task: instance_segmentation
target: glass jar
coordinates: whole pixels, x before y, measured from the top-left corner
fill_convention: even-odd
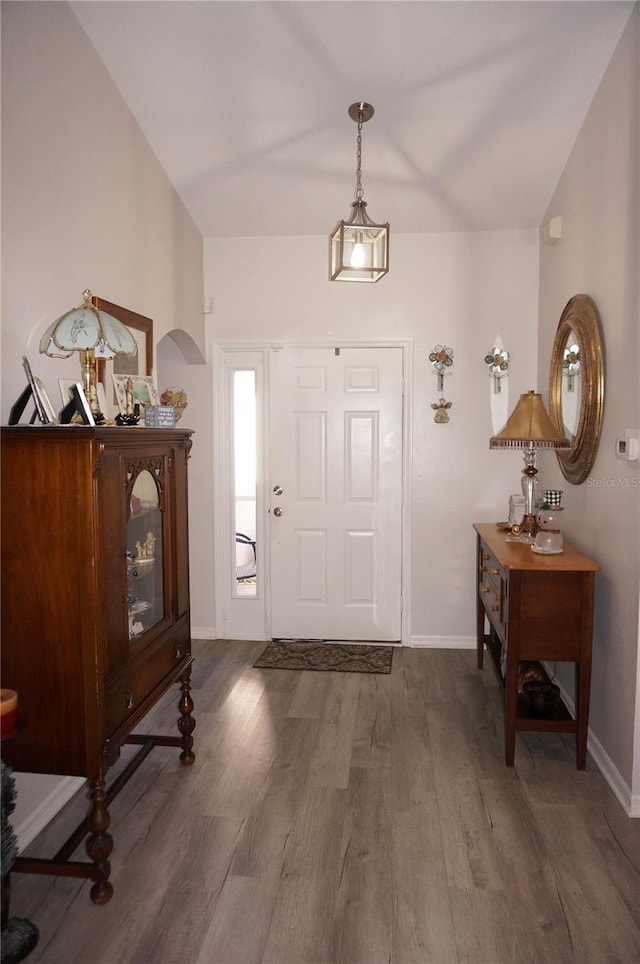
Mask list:
[[[563,546],[563,539],[561,529],[561,521],[563,509],[560,505],[552,507],[544,507],[539,510],[537,517],[538,531],[535,540],[535,545],[539,552],[557,553],[562,552]]]

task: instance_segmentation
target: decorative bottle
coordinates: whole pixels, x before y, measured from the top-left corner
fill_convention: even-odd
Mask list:
[[[563,509],[561,506],[550,506],[544,502],[537,515],[537,523],[539,528],[535,540],[535,545],[538,551],[550,553],[559,553],[563,551],[563,539],[561,529],[561,521]]]

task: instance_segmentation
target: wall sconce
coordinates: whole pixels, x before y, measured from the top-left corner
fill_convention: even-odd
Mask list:
[[[567,379],[567,390],[573,393],[575,386],[575,378],[580,374],[581,368],[581,360],[579,344],[575,343],[566,347],[563,352],[562,369],[562,373]]]
[[[523,522],[524,534],[521,541],[532,542],[535,524],[534,507],[534,490],[537,483],[537,468],[536,464],[537,448],[564,449],[570,447],[570,442],[558,432],[545,408],[540,394],[532,391],[521,395],[519,401],[503,429],[490,439],[490,448],[514,448],[523,450],[525,465],[522,474],[522,490],[525,497],[525,516]]]
[[[349,116],[358,124],[357,143],[357,161],[355,199],[352,203],[352,211],[349,220],[340,220],[330,237],[330,281],[376,282],[389,271],[389,223],[375,223],[367,214],[362,183],[362,125],[374,115],[374,108],[370,104],[359,102],[351,105],[348,109]]]
[[[117,353],[135,354],[137,347],[134,337],[126,326],[114,317],[96,308],[91,302],[91,291],[87,288],[83,293],[83,304],[60,316],[46,331],[40,340],[39,351],[51,357],[68,358],[75,351],[79,352],[82,370],[82,382],[85,395],[96,423],[104,421],[98,405],[95,380],[95,358],[110,359]]]
[[[452,367],[454,354],[453,349],[444,345],[436,345],[433,350],[429,355],[429,360],[432,364],[432,368],[438,379],[438,392],[444,391],[444,376],[452,373],[445,370]]]
[[[492,377],[494,382],[494,391],[496,394],[501,392],[501,379],[508,376],[509,358],[509,354],[505,349],[495,346],[484,356],[484,361],[488,367],[490,377]]]

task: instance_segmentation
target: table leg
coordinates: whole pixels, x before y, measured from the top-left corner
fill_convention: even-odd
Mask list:
[[[519,664],[513,660],[507,660],[505,684],[504,711],[505,735],[505,762],[507,766],[514,766],[516,727]]]
[[[586,760],[588,733],[588,711],[590,695],[590,686],[591,670],[590,665],[584,665],[583,661],[578,660],[575,664],[575,701],[576,723],[576,761],[578,770],[586,770]]]

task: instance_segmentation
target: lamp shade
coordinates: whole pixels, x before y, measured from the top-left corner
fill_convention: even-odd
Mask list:
[[[556,428],[545,408],[540,394],[532,390],[521,395],[520,399],[503,429],[490,439],[490,448],[549,448],[558,449],[570,447],[570,442]]]
[[[82,305],[60,316],[45,332],[41,339],[39,347],[40,352],[52,357],[68,358],[75,351],[93,351],[95,356],[101,358],[111,358],[117,353],[134,354],[137,348],[135,340],[130,330],[114,317],[97,309],[91,302],[91,292],[87,289],[83,294],[85,300]]]
[[[370,219],[366,211],[366,200],[353,201],[351,217],[348,221],[343,220],[339,221],[331,236],[330,255],[331,259],[330,272],[331,280],[367,282],[376,282],[389,271],[389,223],[377,224]]]

